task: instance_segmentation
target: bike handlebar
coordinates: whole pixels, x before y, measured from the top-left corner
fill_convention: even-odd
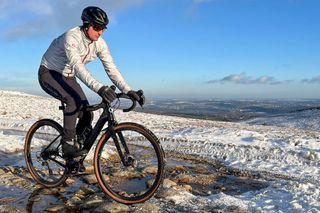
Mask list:
[[[118,93],[117,96],[118,100],[120,98],[128,99],[132,101],[132,103],[130,107],[128,108],[123,109],[123,112],[128,112],[133,110],[136,106],[137,101],[132,99],[131,97],[126,94],[122,93]]]
[[[117,98],[120,99],[120,98],[127,99],[131,100],[132,102],[131,106],[128,108],[123,109],[123,112],[128,112],[133,110],[136,106],[136,100],[134,100],[129,96],[127,94],[121,93],[116,93]],[[101,103],[87,106],[86,109],[88,111],[95,111],[101,108],[104,108],[105,106],[110,107],[110,103],[109,103],[105,101],[103,99]]]

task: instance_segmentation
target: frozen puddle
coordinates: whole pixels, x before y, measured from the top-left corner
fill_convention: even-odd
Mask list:
[[[259,190],[268,186],[267,182],[262,180],[258,180],[243,174],[232,174],[229,172],[223,171],[219,171],[219,165],[214,163],[202,162],[200,158],[190,156],[190,160],[186,154],[182,158],[177,157],[177,153],[172,154],[168,153],[166,170],[167,178],[171,179],[180,184],[190,185],[192,189],[191,193],[197,196],[208,196],[222,192],[228,195],[239,195],[246,192]],[[25,165],[23,153],[16,151],[18,152],[10,154],[0,151],[0,166],[21,166],[25,167]],[[7,136],[13,135],[21,137],[22,142],[24,142],[23,138],[27,132],[25,131],[10,129],[0,129],[2,135]],[[88,161],[86,166],[90,166]]]
[[[116,204],[102,193],[95,179],[90,161],[86,162],[87,169],[87,173],[80,174],[69,178],[66,185],[56,188],[51,189],[41,188],[32,180],[25,167],[8,166],[2,167],[1,177],[3,182],[0,186],[1,193],[0,198],[0,208],[8,209],[13,212],[17,212],[22,209],[28,212],[41,212],[46,211],[61,212],[65,212],[84,209],[89,212],[94,210],[104,203],[104,204],[121,206],[121,204]],[[202,162],[196,159],[180,158],[168,156],[166,168],[166,179],[176,183],[178,186],[182,186],[188,189],[189,193],[198,198],[202,197],[205,198],[223,193],[227,196],[236,196],[248,192],[253,192],[269,186],[266,181],[258,180],[248,177],[243,174],[235,175],[227,174],[226,170],[219,168],[219,165]],[[163,197],[156,195],[151,200],[146,202],[145,205],[161,206],[162,212],[169,212],[173,210],[176,212],[185,212],[180,205],[173,205],[171,201],[166,199],[166,196]],[[140,212],[138,205],[129,206],[130,212]],[[199,210],[193,212],[203,212],[203,208],[207,208],[204,203]],[[181,192],[178,188],[173,190],[179,197]],[[159,194],[166,190],[159,188]],[[17,155],[13,155],[12,158],[17,157]],[[86,194],[82,193],[87,190]]]
[[[252,191],[260,190],[269,186],[268,182],[264,180],[257,179],[245,173],[232,174],[223,167],[218,164],[205,162],[201,162],[201,160],[189,160],[185,158],[181,159],[170,156],[167,160],[167,165],[166,174],[167,178],[171,179],[180,184],[189,184],[192,188],[191,193],[197,196],[207,196],[223,192],[225,194],[233,196]]]

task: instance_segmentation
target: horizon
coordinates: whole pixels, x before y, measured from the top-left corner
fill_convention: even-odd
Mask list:
[[[215,98],[209,97],[208,98],[202,97],[175,97],[153,96],[146,96],[146,104],[148,104],[148,102],[157,101],[191,101],[189,102],[196,101],[261,101],[270,102],[268,101],[290,102],[294,102],[315,101],[320,103],[320,98],[244,98],[236,97],[232,98],[228,97]],[[10,90],[0,89],[0,91],[7,92],[16,92],[43,97],[56,99],[43,91],[35,92],[36,93],[20,90]],[[85,91],[93,94],[89,95],[88,96],[88,100],[90,104],[99,103],[97,102],[101,101],[101,97],[98,95],[90,91]]]
[[[320,1],[308,0],[303,1],[289,0],[252,1],[242,0],[235,1],[227,0],[162,0],[86,1],[74,1],[70,2],[43,0],[10,1],[6,0],[0,3],[0,34],[1,57],[0,80],[0,89],[19,91],[40,95],[45,95],[38,83],[37,78],[38,67],[42,56],[53,40],[70,28],[81,25],[81,13],[83,8],[90,5],[99,6],[107,12],[110,22],[103,36],[107,43],[117,66],[130,86],[136,90],[143,89],[147,97],[154,98],[191,99],[320,99],[319,89],[320,83],[320,29],[317,22],[320,17],[317,9],[320,5]],[[95,77],[106,85],[110,85],[110,81],[98,59],[86,66]],[[82,87],[90,100],[99,97],[81,83]]]

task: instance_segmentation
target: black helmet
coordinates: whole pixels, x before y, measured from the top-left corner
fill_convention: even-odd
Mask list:
[[[102,26],[104,29],[109,22],[107,15],[103,10],[97,7],[93,6],[88,6],[90,7],[86,7],[83,11],[81,17],[82,20],[84,25]]]

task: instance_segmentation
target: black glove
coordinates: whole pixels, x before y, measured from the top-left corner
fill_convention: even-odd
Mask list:
[[[145,95],[144,97],[143,92],[142,90],[134,91],[132,90],[130,91],[126,94],[134,100],[136,101],[141,105],[139,106],[143,106],[145,102]]]
[[[107,86],[103,86],[99,89],[98,93],[103,99],[109,103],[112,103],[117,97],[115,92],[116,91],[111,88]]]

